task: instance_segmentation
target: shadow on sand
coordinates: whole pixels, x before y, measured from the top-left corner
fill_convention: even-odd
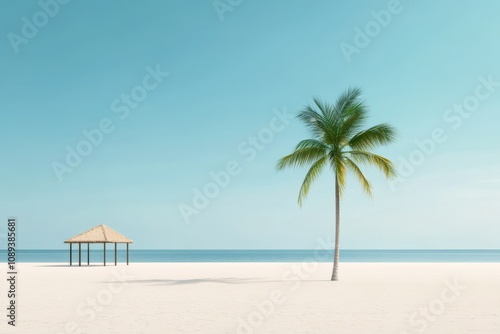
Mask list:
[[[247,284],[270,283],[290,283],[295,281],[289,280],[282,280],[262,278],[199,278],[195,279],[181,279],[177,280],[171,279],[160,279],[138,280],[130,280],[126,283],[132,283],[150,285],[188,285],[208,283],[221,284]],[[311,282],[330,282],[327,280],[303,280],[302,283]],[[107,281],[102,283],[108,283]]]
[[[84,264],[86,265],[83,264],[80,266],[74,264],[71,266],[68,264],[47,264],[45,265],[38,265],[35,267],[51,267],[56,268],[60,267],[75,268],[94,267],[120,267],[118,266],[112,265],[108,265],[104,266],[103,264],[89,264],[91,265]]]

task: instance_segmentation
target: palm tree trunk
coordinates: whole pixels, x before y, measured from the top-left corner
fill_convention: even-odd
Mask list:
[[[335,241],[334,260],[333,271],[331,281],[338,281],[338,277],[339,255],[339,246],[340,224],[340,205],[338,177],[335,174],[335,202],[336,210],[335,233]]]

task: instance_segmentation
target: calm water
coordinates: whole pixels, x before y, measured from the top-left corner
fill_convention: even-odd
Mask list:
[[[302,262],[307,261],[330,262],[333,257],[333,251],[324,250],[318,253],[311,250],[138,250],[130,249],[130,262]],[[500,250],[342,250],[341,255],[341,261],[346,262],[500,262]],[[17,250],[17,262],[69,262],[69,250]],[[90,261],[99,263],[103,261],[103,250],[94,244],[91,248]],[[113,246],[108,246],[107,257],[108,262],[114,261],[114,250]],[[125,249],[119,249],[118,256],[118,261],[125,261]],[[87,261],[86,245],[82,245],[82,263]],[[0,253],[0,262],[7,262],[7,256],[3,249]],[[78,261],[78,247],[73,247],[73,261]]]

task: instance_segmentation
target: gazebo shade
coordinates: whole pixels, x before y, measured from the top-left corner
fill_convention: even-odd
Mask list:
[[[109,227],[103,224],[102,224],[95,227],[72,238],[65,240],[64,243],[132,243],[133,241]]]

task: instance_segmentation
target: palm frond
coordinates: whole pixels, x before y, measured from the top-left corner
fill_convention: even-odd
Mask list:
[[[306,139],[301,141],[296,145],[295,151],[296,150],[298,150],[308,148],[316,148],[326,150],[324,151],[328,150],[328,145],[321,141],[316,139]]]
[[[355,151],[349,151],[345,152],[346,156],[348,154],[354,162],[358,163],[362,163],[368,165],[372,165],[376,167],[383,172],[384,176],[388,178],[392,178],[397,175],[396,170],[392,162],[388,159],[379,155],[370,152],[357,150]]]
[[[360,101],[361,95],[361,90],[357,87],[349,87],[345,92],[340,95],[335,104],[335,109],[337,113],[341,114],[345,114],[346,111],[349,110],[350,106],[355,103]]]
[[[292,153],[284,157],[279,160],[276,166],[277,170],[282,170],[288,167],[301,167],[315,162],[325,156],[325,150],[323,149],[312,147],[304,148],[296,150]]]
[[[335,125],[329,117],[330,117],[327,111],[324,111],[331,107],[329,107],[318,100],[315,102],[316,106],[308,105],[299,113],[298,117],[301,121],[305,123],[308,128],[312,131],[313,135],[316,139],[324,141],[325,143],[332,144],[336,142],[335,133],[336,135]],[[315,108],[319,108],[318,112]]]
[[[319,98],[317,97],[313,97],[313,101],[314,103],[321,113],[324,119],[328,119],[334,109],[334,106],[328,103],[323,101]]]
[[[347,172],[345,163],[341,156],[336,155],[334,156],[330,156],[330,162],[332,169],[336,176],[339,188],[339,192],[340,198],[342,198],[346,185],[346,176]]]
[[[340,96],[333,107],[329,119],[330,123],[334,125],[332,131],[335,132],[334,138],[338,145],[344,146],[350,137],[360,129],[366,117],[366,109],[361,97],[361,89],[354,87],[349,89]]]
[[[327,140],[328,144],[335,145],[340,142],[340,136],[339,138],[341,123],[342,125],[342,114],[339,112],[337,112],[336,106],[322,101],[318,98],[313,98],[315,105],[319,108],[324,120],[325,136],[325,140]]]
[[[380,124],[360,132],[355,135],[349,140],[348,144],[352,149],[357,150],[361,150],[365,151],[373,148],[379,145],[385,145],[390,143],[394,141],[396,136],[395,130],[392,126],[385,124]]]
[[[371,183],[367,180],[365,176],[357,165],[357,164],[352,161],[351,159],[347,158],[346,157],[345,161],[348,168],[355,174],[359,181],[364,191],[367,195],[371,197],[372,195],[372,188]]]
[[[344,119],[340,128],[340,136],[343,145],[347,144],[354,134],[358,133],[362,128],[367,117],[367,113],[366,108],[363,102],[358,102],[351,105]]]
[[[324,156],[318,160],[311,166],[304,179],[301,187],[299,192],[298,201],[299,206],[302,206],[303,202],[309,191],[311,184],[317,179],[326,163],[328,162],[327,157],[328,156]]]
[[[326,122],[322,114],[318,113],[312,106],[308,105],[298,114],[297,118],[305,124],[307,128],[311,131],[313,136],[318,139],[324,138],[325,134],[327,131]]]

